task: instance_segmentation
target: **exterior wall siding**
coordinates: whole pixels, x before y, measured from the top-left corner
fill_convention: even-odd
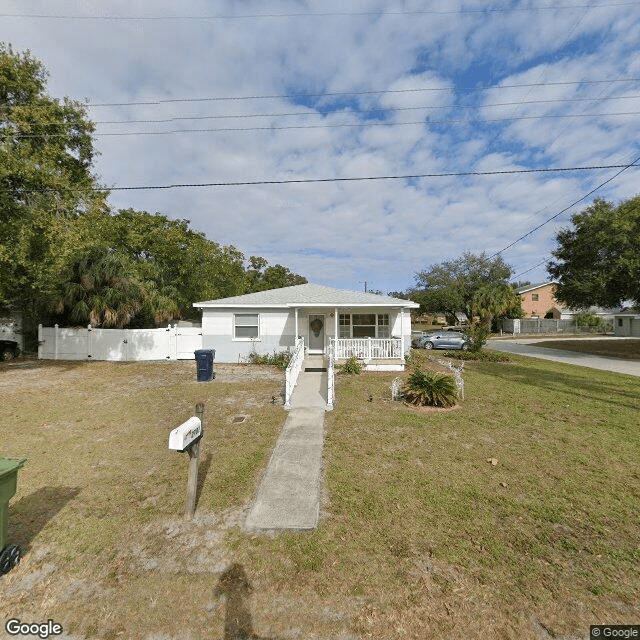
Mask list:
[[[294,346],[294,339],[295,327],[293,314],[289,314],[288,310],[268,309],[254,309],[238,308],[215,310],[204,309],[202,320],[203,348],[211,348],[216,350],[215,361],[223,363],[232,363],[245,362],[253,351],[261,355],[288,350]],[[255,340],[234,340],[234,315],[256,313],[259,317],[259,337]]]
[[[262,355],[293,349],[295,344],[295,309],[252,309],[242,308],[220,309],[204,308],[202,320],[203,348],[211,348],[216,350],[215,361],[222,363],[234,363],[246,361],[252,351]],[[368,313],[389,314],[391,337],[399,337],[404,333],[405,351],[409,350],[411,342],[411,322],[409,309],[403,311],[381,307],[337,307],[337,313]],[[336,338],[336,308],[319,307],[315,308],[304,307],[298,309],[298,335],[304,338],[306,347],[309,343],[309,315],[325,315],[325,347],[330,338]],[[234,314],[256,313],[259,315],[259,338],[255,340],[234,340]]]

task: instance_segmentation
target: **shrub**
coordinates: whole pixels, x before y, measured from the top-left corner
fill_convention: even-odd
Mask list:
[[[481,351],[486,343],[489,335],[489,327],[480,323],[478,323],[471,326],[471,327],[468,331],[469,335],[474,339],[469,350],[476,353]]]
[[[454,406],[457,402],[458,392],[454,377],[449,375],[443,374],[428,370],[426,372],[417,367],[409,376],[403,388],[403,394],[406,400],[412,404],[419,406],[450,407]]]
[[[340,368],[341,373],[350,374],[354,374],[358,375],[362,373],[363,367],[362,363],[354,356],[350,357]]]
[[[477,352],[454,350],[448,350],[443,352],[443,355],[449,358],[465,361],[477,361],[500,362],[511,362],[511,359],[508,354],[484,350]]]
[[[579,313],[574,316],[575,321],[578,326],[585,326],[589,327],[596,328],[604,327],[605,323],[603,319],[594,314],[590,313]]]
[[[287,351],[275,352],[272,354],[261,355],[254,351],[250,353],[248,359],[251,364],[261,364],[272,365],[284,370],[286,369],[291,359],[291,354]]]

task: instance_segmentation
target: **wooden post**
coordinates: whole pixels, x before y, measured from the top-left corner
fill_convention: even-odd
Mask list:
[[[190,456],[189,466],[187,488],[187,494],[185,506],[184,518],[188,520],[192,519],[195,511],[198,474],[198,468],[200,448],[200,440],[188,448],[189,458]],[[199,402],[196,406],[196,416],[203,422],[204,404]]]

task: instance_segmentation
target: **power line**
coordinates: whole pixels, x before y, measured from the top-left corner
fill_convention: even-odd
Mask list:
[[[372,109],[361,109],[344,113],[357,115],[407,111],[449,109],[481,109],[493,107],[520,105],[548,104],[582,102],[602,102],[610,100],[635,99],[640,98],[640,94],[635,95],[588,98],[535,100],[517,102],[489,103],[478,105],[429,105],[406,107],[383,107]],[[275,118],[304,116],[309,117],[318,117],[343,112],[337,111],[326,111],[318,110],[313,112],[307,111],[272,113],[230,114],[195,116],[174,116],[169,118],[151,119],[115,120],[93,121],[95,125],[118,124],[148,124],[165,123],[177,121],[231,119]],[[41,126],[51,126],[64,125],[69,123],[61,122],[43,122]]]
[[[490,256],[491,259],[495,257],[512,247],[519,242],[532,234],[576,205],[584,200],[604,186],[612,181],[626,170],[634,166],[638,166],[636,163],[640,161],[640,156],[639,156],[629,164],[622,166],[621,170],[574,202],[559,212],[555,214],[514,241],[506,247]],[[610,168],[617,168],[621,165],[607,167]]]
[[[138,16],[77,15],[33,14],[0,14],[0,17],[30,19],[73,20],[124,21],[163,21],[180,20],[191,21],[214,20],[229,20],[289,18],[342,17],[414,15],[436,15],[481,14],[550,11],[584,9],[593,9],[613,7],[636,6],[637,2],[619,2],[594,5],[545,5],[537,7],[527,7],[439,10],[430,9],[398,11],[317,12],[297,12],[270,14],[249,14],[231,15],[227,14],[213,15]]]
[[[520,272],[512,277],[512,279],[515,279],[520,277],[521,276],[526,274],[540,266],[546,263],[549,257],[545,257],[542,261],[525,270]]]
[[[541,83],[523,83],[506,85],[488,86],[462,87],[449,86],[443,87],[428,87],[392,90],[388,89],[377,90],[283,94],[234,96],[209,97],[197,98],[172,98],[142,101],[103,103],[92,103],[86,100],[86,105],[91,108],[100,107],[129,106],[146,106],[175,103],[184,103],[256,100],[279,99],[295,99],[373,95],[430,92],[445,92],[454,91],[461,92],[484,91],[494,91],[517,88],[559,86],[606,84],[629,82],[640,82],[640,78],[630,78],[571,81],[560,81]]]
[[[388,180],[400,180],[430,178],[477,176],[542,173],[585,171],[606,169],[622,167],[624,171],[635,164],[637,160],[629,165],[610,165],[571,167],[482,171],[452,172],[421,174],[353,177],[273,180],[265,180],[172,184],[160,185],[96,187],[92,191],[130,191],[153,190],[165,190],[179,188],[227,187],[296,184],[329,183]],[[22,193],[54,192],[59,190],[53,189],[22,190]],[[7,192],[3,188],[0,192]],[[72,188],[65,191],[74,191]]]
[[[356,128],[412,126],[416,125],[427,126],[446,124],[480,124],[542,119],[587,118],[640,115],[640,110],[630,112],[617,112],[586,114],[549,114],[533,116],[519,116],[504,118],[470,119],[425,120],[405,122],[369,121],[365,122],[309,125],[289,125],[277,126],[273,125],[258,127],[234,127],[177,129],[161,131],[115,132],[94,132],[92,136],[101,137],[148,136],[158,136],[173,135],[185,133],[216,133],[266,131],[303,130],[342,128]],[[15,139],[30,139],[46,137],[67,137],[67,133],[42,133],[40,134],[15,134]]]

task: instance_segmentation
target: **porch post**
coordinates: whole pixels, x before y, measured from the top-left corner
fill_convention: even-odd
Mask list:
[[[294,310],[295,320],[295,327],[294,346],[295,346],[297,340],[299,335],[298,322],[298,310],[297,306]]]
[[[338,308],[336,307],[334,311],[334,340],[336,340],[335,344],[337,345],[337,339],[339,338],[338,329]]]
[[[400,356],[403,360],[404,358],[404,309],[402,308],[400,309],[401,319],[401,351]]]

